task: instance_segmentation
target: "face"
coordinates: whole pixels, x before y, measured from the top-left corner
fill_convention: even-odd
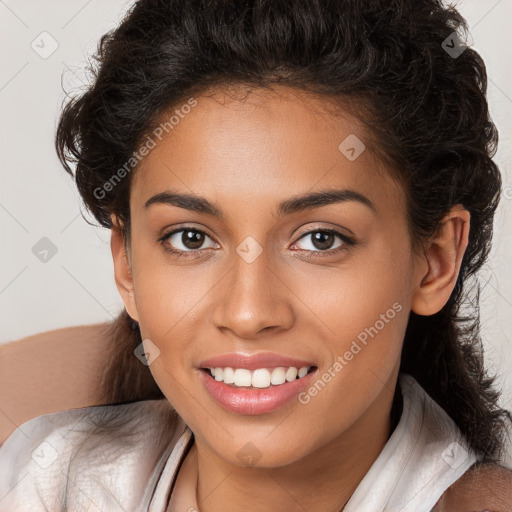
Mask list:
[[[158,385],[200,442],[227,461],[240,465],[248,442],[257,455],[254,464],[269,467],[289,464],[320,449],[378,413],[383,397],[392,395],[400,360],[400,353],[411,304],[414,260],[407,226],[404,193],[372,150],[371,142],[361,124],[347,113],[338,117],[323,111],[320,98],[282,88],[278,92],[254,91],[243,99],[228,97],[220,91],[214,96],[196,98],[197,103],[151,149],[133,176],[130,199],[131,221],[129,272],[125,272],[122,295],[129,314],[140,323],[142,336],[151,354],[154,346],[160,352],[149,367]],[[297,359],[297,366],[311,362],[312,370],[305,377],[266,389],[242,387],[219,383],[202,368],[207,359],[229,354],[256,355],[271,352],[271,359],[256,364],[255,368],[289,367],[277,357]],[[244,399],[236,390],[267,397],[267,407],[255,398],[253,405],[236,409],[233,405]],[[300,197],[332,191],[323,201],[294,201]],[[178,200],[180,194],[201,198],[194,209],[191,201]],[[293,386],[292,391],[275,391]],[[239,359],[238,368],[247,369]]]

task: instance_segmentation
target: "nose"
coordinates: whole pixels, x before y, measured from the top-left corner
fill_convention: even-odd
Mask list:
[[[231,332],[234,337],[253,340],[261,337],[260,333],[265,330],[273,335],[289,329],[294,323],[294,312],[291,301],[293,296],[276,264],[272,262],[267,252],[264,248],[262,253],[252,262],[248,262],[237,254],[234,255],[232,267],[223,281],[222,286],[215,298],[216,304],[213,317],[214,324],[218,329]]]

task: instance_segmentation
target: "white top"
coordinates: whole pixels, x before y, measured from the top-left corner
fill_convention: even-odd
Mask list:
[[[78,512],[165,512],[180,465],[194,441],[193,434],[165,398],[112,406],[94,406],[44,415],[25,422],[12,433],[0,449],[0,511],[5,512],[41,512],[63,510]],[[411,376],[400,373],[399,384],[403,398],[403,411],[396,429],[346,505],[343,512],[382,512],[386,511],[417,512],[430,512],[445,490],[472,466],[478,458],[468,447],[455,423],[437,403],[433,401]],[[113,424],[107,431],[95,431],[95,422],[108,418]]]

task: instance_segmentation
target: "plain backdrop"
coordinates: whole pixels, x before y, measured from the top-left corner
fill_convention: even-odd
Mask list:
[[[0,143],[1,147],[0,218],[0,344],[39,332],[68,326],[110,321],[122,310],[122,303],[115,288],[109,242],[109,231],[88,225],[81,216],[79,200],[73,181],[60,166],[53,145],[57,117],[65,96],[62,87],[75,94],[88,83],[84,69],[86,58],[95,51],[100,36],[116,26],[132,2],[124,0],[0,0]],[[481,274],[481,321],[487,364],[498,373],[504,390],[502,404],[512,409],[512,274],[510,260],[512,252],[512,175],[510,154],[512,126],[512,0],[460,0],[457,5],[471,27],[471,46],[481,53],[487,65],[489,81],[488,94],[492,117],[500,132],[500,143],[496,160],[503,174],[504,190],[496,220],[493,248],[489,262]]]

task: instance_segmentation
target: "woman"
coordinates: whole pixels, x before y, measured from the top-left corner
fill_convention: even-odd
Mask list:
[[[65,106],[57,131],[57,151],[66,169],[74,175],[84,203],[100,224],[110,229],[116,283],[127,311],[112,326],[112,358],[104,383],[107,405],[41,416],[22,425],[0,449],[0,502],[7,510],[284,510],[404,511],[512,509],[510,470],[498,465],[507,457],[506,434],[511,415],[497,406],[498,395],[483,367],[477,316],[460,316],[470,281],[488,256],[501,179],[492,157],[497,139],[485,99],[486,75],[483,61],[456,34],[466,26],[459,14],[435,1],[175,1],[139,0],[116,30],[102,37],[95,80],[88,91]]]

